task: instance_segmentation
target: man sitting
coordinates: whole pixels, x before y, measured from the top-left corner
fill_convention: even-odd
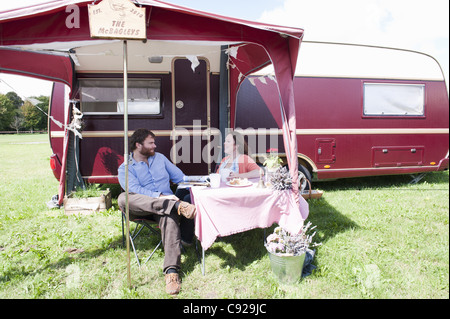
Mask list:
[[[138,217],[151,219],[158,223],[160,227],[165,254],[163,269],[166,285],[166,292],[170,294],[178,294],[181,287],[181,282],[178,272],[180,268],[181,260],[180,240],[181,236],[179,221],[180,218],[194,219],[196,212],[195,206],[178,198],[173,193],[170,187],[170,182],[179,183],[183,181],[184,173],[167,159],[163,154],[156,152],[155,136],[149,129],[137,129],[132,135],[130,139],[131,154],[128,166],[129,212],[131,217]],[[125,162],[118,168],[118,176],[119,182],[123,189],[126,189],[125,178]],[[118,198],[119,207],[124,211],[126,206],[125,193],[121,193]]]

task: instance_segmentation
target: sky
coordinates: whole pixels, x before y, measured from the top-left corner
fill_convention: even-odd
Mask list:
[[[449,0],[343,0],[239,0],[166,0],[168,2],[200,10],[237,18],[287,26],[303,28],[305,32],[304,40],[337,42],[376,45],[414,50],[426,53],[436,58],[444,71],[448,89],[449,73]],[[22,97],[45,95],[50,95],[51,89],[50,82],[15,76],[0,73],[0,93],[7,93],[13,89]],[[0,1],[0,11],[41,2],[45,2],[49,0],[15,0],[15,1]]]

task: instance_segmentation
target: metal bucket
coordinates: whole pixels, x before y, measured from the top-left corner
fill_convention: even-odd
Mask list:
[[[291,284],[296,282],[300,280],[302,275],[303,266],[305,259],[305,252],[301,255],[295,256],[280,256],[273,254],[269,252],[269,257],[271,262],[271,266],[272,270],[281,283]]]

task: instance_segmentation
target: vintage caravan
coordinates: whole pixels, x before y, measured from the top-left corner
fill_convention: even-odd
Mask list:
[[[438,63],[426,54],[404,50],[356,45],[310,42],[302,41],[294,82],[297,128],[299,170],[309,178],[315,181],[349,177],[421,173],[449,169],[449,106],[448,93],[443,73]],[[258,141],[266,142],[263,137],[270,128],[272,138],[281,134],[280,118],[277,111],[279,105],[275,82],[270,66],[245,79],[240,86],[233,116],[234,126],[240,128],[255,141],[257,152],[265,152],[264,147],[258,147]],[[283,144],[280,139],[279,150],[283,154]]]
[[[439,64],[431,57],[421,53],[395,49],[355,45],[302,42],[294,82],[295,101],[297,120],[298,170],[311,181],[361,176],[411,174],[448,169],[449,131],[449,109],[447,88]],[[198,60],[199,65],[192,72],[192,63],[186,56],[190,44],[186,44],[180,52],[174,44],[160,42],[147,49],[145,43],[132,43],[132,52],[147,52],[151,60],[136,59],[135,70],[144,70],[150,66],[152,71],[130,73],[131,102],[129,114],[131,127],[151,127],[157,135],[159,151],[169,155],[183,170],[192,174],[209,174],[222,155],[211,150],[220,146],[219,113],[219,88],[220,58],[212,53],[220,51],[220,47],[203,46],[200,51],[205,52]],[[92,183],[115,183],[117,167],[122,162],[121,99],[122,75],[106,71],[111,59],[120,56],[121,44],[105,45],[104,49],[89,47],[77,49],[78,62],[84,69],[77,74],[78,91],[75,102],[83,114],[83,138],[79,144],[79,164],[81,168],[81,178]],[[242,78],[227,125],[239,130],[246,138],[255,159],[262,164],[270,149],[276,149],[286,163],[282,134],[279,97],[273,67],[269,66]],[[64,85],[55,84],[50,111],[53,116],[62,110]],[[62,137],[54,123],[50,122],[50,132],[52,143]],[[83,58],[95,54],[107,52],[96,61],[90,63]],[[173,56],[162,56],[164,49]],[[59,158],[56,151],[52,158]]]

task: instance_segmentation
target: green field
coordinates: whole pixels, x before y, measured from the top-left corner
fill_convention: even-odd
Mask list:
[[[315,239],[323,243],[317,250],[313,263],[318,269],[295,285],[281,285],[271,272],[269,258],[263,244],[263,230],[257,229],[218,240],[206,253],[206,275],[202,276],[194,246],[187,249],[182,258],[182,290],[177,299],[193,298],[292,298],[407,299],[411,298],[438,299],[449,298],[449,172],[429,173],[419,184],[409,184],[410,176],[375,177],[343,180],[315,184],[325,193],[321,199],[310,200],[310,220],[319,229]],[[63,209],[48,209],[46,203],[58,191],[58,184],[49,167],[50,148],[47,134],[0,136],[0,299],[35,298],[173,298],[165,294],[162,271],[163,253],[160,249],[150,261],[139,269],[131,253],[132,287],[128,288],[126,272],[126,250],[122,246],[121,218],[117,206],[117,186],[114,190],[113,209],[87,216],[66,216]],[[150,252],[156,241],[142,239],[137,242],[142,259]]]

